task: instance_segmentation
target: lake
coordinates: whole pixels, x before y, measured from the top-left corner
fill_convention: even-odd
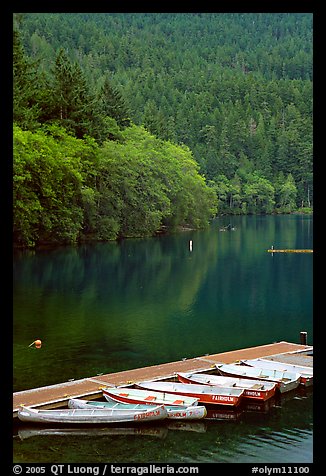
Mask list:
[[[313,253],[270,254],[267,248],[313,248],[313,218],[305,215],[281,216],[258,216],[220,217],[206,230],[188,231],[145,239],[137,239],[14,253],[14,310],[13,333],[14,391],[124,370],[280,341],[299,343],[299,331],[308,331],[308,345],[313,345],[312,298]],[[267,411],[244,411],[221,420],[174,428],[146,426],[139,432],[104,429],[88,429],[82,433],[55,434],[18,425],[14,431],[14,462],[21,462],[173,462],[312,462],[312,392],[299,392],[283,398]],[[44,342],[40,350],[28,346],[37,338]],[[234,227],[234,231],[220,231],[222,226],[230,224]]]

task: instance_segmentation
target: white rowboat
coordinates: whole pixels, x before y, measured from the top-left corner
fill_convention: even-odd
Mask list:
[[[257,368],[264,368],[282,371],[292,372],[299,373],[301,377],[299,382],[303,385],[307,387],[313,385],[313,368],[309,367],[285,363],[272,360],[265,359],[261,359],[250,359],[241,361],[243,364]]]
[[[22,407],[18,412],[18,417],[21,421],[25,421],[39,423],[53,423],[76,424],[104,424],[111,423],[140,422],[167,419],[167,411],[163,405],[158,406],[150,407],[146,410],[139,411],[135,410],[125,411],[115,411],[108,409],[72,409],[40,410],[29,407]]]
[[[214,375],[199,373],[177,373],[178,380],[183,383],[200,384],[213,386],[239,388],[245,389],[244,390],[243,398],[253,400],[265,401],[274,396],[276,391],[277,385],[275,382],[265,382],[258,380],[239,378],[230,377],[218,375]]]
[[[293,390],[299,386],[300,382],[300,374],[280,371],[277,370],[256,368],[245,365],[227,364],[216,364],[216,368],[221,375],[229,376],[239,378],[256,379],[264,381],[275,382],[280,392],[282,393]]]
[[[114,401],[110,402],[108,401],[104,402],[100,401],[93,401],[77,399],[69,399],[68,404],[69,408],[92,408],[96,409],[109,408],[115,411],[120,411],[122,412],[131,410],[140,411],[148,410],[148,404],[134,404],[118,403]],[[167,411],[167,415],[168,419],[172,419],[193,420],[201,419],[205,417],[207,413],[206,407],[197,405],[198,406],[193,405],[185,408],[176,406],[170,406],[164,405]]]

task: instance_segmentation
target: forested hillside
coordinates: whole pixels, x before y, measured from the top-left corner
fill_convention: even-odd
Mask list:
[[[161,226],[187,224],[203,227],[215,213],[218,199],[218,213],[250,213],[291,212],[300,207],[311,207],[313,199],[312,158],[312,14],[280,14],[158,13],[18,14],[15,19],[14,64],[14,118],[17,128],[20,156],[30,153],[40,166],[32,147],[28,150],[24,133],[33,141],[55,140],[56,147],[67,140],[66,134],[74,138],[77,149],[90,147],[95,158],[86,160],[93,165],[88,170],[78,151],[71,155],[82,164],[72,171],[78,173],[80,201],[76,204],[80,217],[78,221],[67,203],[71,220],[79,225],[69,239],[78,240],[81,234],[102,238],[151,234]],[[46,233],[40,236],[39,218],[48,208],[43,202],[33,208],[37,225],[29,225],[34,233],[33,243],[52,234],[51,219]],[[133,178],[125,190],[134,190],[127,202],[121,188],[122,182],[127,183],[128,167]],[[40,191],[36,191],[32,179],[30,194],[40,202]],[[147,200],[149,210],[136,213],[136,209]],[[16,182],[22,192],[27,178],[18,178]],[[21,164],[20,174],[35,174]],[[17,227],[20,242],[27,242],[21,235],[22,221]],[[26,207],[26,199],[19,200],[21,211]],[[101,232],[96,225],[100,215],[102,221]],[[183,176],[182,170],[191,170],[189,177]],[[144,219],[148,211],[149,223],[145,228]],[[139,180],[144,170],[146,179]],[[63,128],[60,133],[53,126]]]

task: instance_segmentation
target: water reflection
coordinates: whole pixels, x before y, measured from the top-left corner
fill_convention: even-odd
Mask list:
[[[144,366],[284,340],[298,342],[300,330],[308,331],[308,343],[312,345],[312,255],[271,255],[265,251],[272,246],[283,248],[312,248],[312,218],[297,216],[232,217],[236,231],[220,232],[220,227],[229,223],[230,219],[222,217],[207,230],[143,240],[127,240],[121,243],[105,243],[16,254],[14,265],[14,391],[95,375]],[[172,428],[168,425],[127,430],[106,428],[107,434],[84,429],[83,433],[60,429],[60,434],[53,428],[32,429],[21,425],[14,431],[14,462],[140,462],[293,462],[298,464],[312,461],[312,393],[298,394],[283,397],[269,408],[240,408],[232,415],[215,414],[213,419],[190,426],[185,421]],[[27,346],[38,337],[43,343],[41,350]],[[193,240],[193,250],[189,250],[189,240]]]
[[[82,377],[139,367],[283,340],[297,342],[300,330],[308,331],[308,343],[312,345],[312,255],[285,255],[271,256],[265,251],[272,245],[283,247],[312,247],[312,218],[293,216],[248,216],[231,219],[237,230],[230,232],[219,232],[223,217],[206,230],[140,240],[127,240],[120,243],[104,243],[17,254],[14,261],[14,387],[16,391]],[[42,339],[42,348],[35,350],[27,346],[37,338]],[[193,240],[193,250],[189,249],[189,239]]]

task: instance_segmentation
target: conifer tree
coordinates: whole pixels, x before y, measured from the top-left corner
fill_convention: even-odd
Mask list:
[[[35,127],[38,121],[39,109],[37,102],[38,91],[37,84],[37,75],[35,66],[27,57],[23,48],[18,30],[14,30],[13,33],[13,120],[22,127],[26,129]]]
[[[52,119],[58,122],[67,129],[71,131],[79,138],[86,134],[91,135],[95,135],[96,113],[95,115],[94,104],[95,100],[93,96],[90,92],[84,75],[78,63],[72,64],[64,51],[61,47],[56,58],[55,65],[53,73],[54,77],[52,93]]]
[[[127,106],[125,101],[120,92],[115,88],[112,85],[108,78],[106,77],[103,85],[100,92],[100,108],[101,112],[104,116],[108,116],[112,118],[116,121],[118,125],[122,127],[126,127],[131,124],[130,117],[130,113]]]

